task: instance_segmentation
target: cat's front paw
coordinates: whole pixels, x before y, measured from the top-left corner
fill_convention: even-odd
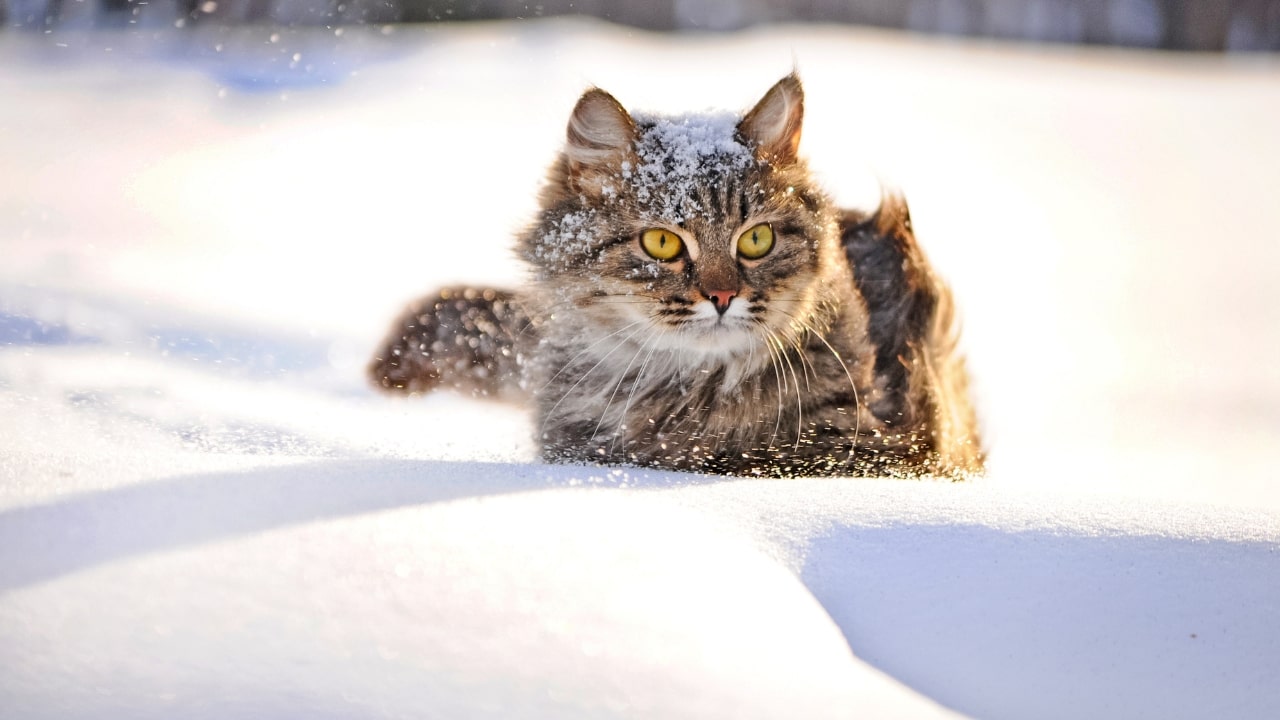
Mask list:
[[[519,392],[519,356],[516,350],[517,340],[528,335],[528,322],[510,292],[492,289],[446,288],[415,303],[397,321],[369,366],[369,377],[375,385],[388,391],[418,394],[443,386],[481,397],[508,396]]]
[[[375,386],[388,391],[415,394],[430,391],[439,384],[442,376],[439,347],[440,324],[436,320],[435,309],[441,297],[433,295],[419,301],[409,308],[396,322],[368,365],[369,378]]]

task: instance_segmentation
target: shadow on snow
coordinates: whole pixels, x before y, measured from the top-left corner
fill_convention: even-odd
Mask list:
[[[1003,530],[974,525],[845,527],[812,541],[801,578],[844,633],[854,654],[944,705],[977,718],[1270,718],[1280,706],[1280,683],[1275,682],[1280,653],[1280,550],[1270,543]]]
[[[336,461],[261,469],[239,473],[224,472],[180,477],[80,495],[60,502],[0,511],[0,593],[32,585],[117,560],[243,536],[282,527],[397,508],[466,499],[569,487],[565,471],[580,476],[584,470],[608,474],[610,469],[520,464],[381,459]],[[623,475],[629,488],[659,488],[720,481],[725,478],[630,470]]]

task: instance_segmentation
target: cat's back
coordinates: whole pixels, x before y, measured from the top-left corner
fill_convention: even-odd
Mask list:
[[[934,270],[917,240],[906,200],[901,194],[887,193],[874,211],[843,210],[840,219],[841,243],[853,273],[853,284],[867,309],[867,337],[874,350],[873,368],[881,390],[872,406],[872,412],[890,426],[925,439],[937,463],[953,475],[981,472],[984,462],[976,413],[970,399],[967,368],[958,347],[959,321],[951,290]]]

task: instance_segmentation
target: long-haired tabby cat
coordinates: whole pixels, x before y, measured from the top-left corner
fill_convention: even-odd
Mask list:
[[[629,113],[607,92],[591,88],[580,98],[570,117],[564,149],[550,170],[536,220],[519,239],[518,250],[533,272],[531,284],[516,291],[449,287],[419,301],[398,321],[369,368],[374,383],[391,391],[417,393],[444,386],[482,395],[533,402],[543,457],[552,462],[598,462],[739,475],[933,475],[960,477],[981,470],[983,459],[962,360],[956,352],[957,331],[950,295],[917,246],[904,200],[888,195],[873,214],[838,209],[817,186],[798,153],[803,113],[802,86],[794,73],[780,80],[746,115],[708,113],[669,117]]]

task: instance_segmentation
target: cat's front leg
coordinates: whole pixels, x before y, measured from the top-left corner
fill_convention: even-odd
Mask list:
[[[413,304],[396,321],[368,366],[369,377],[375,385],[390,392],[417,394],[440,388],[453,389],[476,396],[518,400],[526,396],[521,379],[525,355],[523,348],[536,346],[536,333],[517,295],[505,290],[451,287],[426,296]]]

